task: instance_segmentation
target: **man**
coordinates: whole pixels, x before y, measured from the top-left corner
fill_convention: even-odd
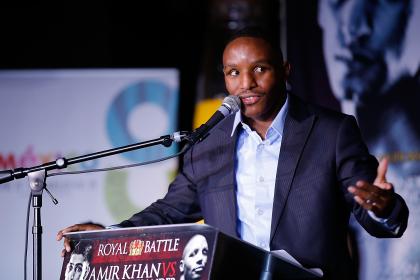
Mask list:
[[[93,246],[89,245],[85,247],[78,243],[72,253],[66,267],[65,274],[65,280],[83,280],[87,279],[88,274],[90,270],[90,265],[89,265],[91,257],[91,250]]]
[[[345,279],[354,277],[346,242],[349,215],[351,210],[368,232],[379,237],[398,237],[402,235],[407,224],[408,210],[402,198],[394,192],[392,185],[385,181],[386,161],[381,162],[377,173],[377,161],[368,152],[362,141],[354,118],[307,104],[291,94],[286,93],[286,81],[290,67],[283,60],[281,53],[269,39],[258,32],[247,31],[238,34],[227,44],[223,54],[225,84],[229,94],[239,96],[242,103],[241,112],[227,118],[211,131],[208,137],[193,146],[186,154],[180,172],[169,188],[167,195],[144,210],[118,225],[124,227],[144,225],[192,222],[204,218],[205,222],[218,228],[227,234],[238,237],[267,250],[284,249],[305,266],[321,268],[327,278]],[[75,225],[58,232],[58,241],[65,232],[97,228],[90,225]],[[65,248],[68,252],[71,248],[65,240]]]
[[[201,276],[205,268],[207,262],[208,244],[206,239],[203,235],[197,234],[192,237],[186,244],[182,255],[182,259],[180,263],[180,269],[181,275],[180,280],[200,279]]]
[[[411,0],[393,1],[346,0],[342,1],[320,0],[318,20],[323,32],[323,47],[329,81],[334,94],[341,103],[344,112],[349,112],[356,115],[363,136],[371,152],[378,157],[388,156],[390,160],[389,176],[398,188],[398,192],[405,198],[412,214],[412,218],[403,238],[399,240],[375,240],[368,236],[359,228],[358,241],[361,261],[361,279],[420,279],[420,246],[417,240],[420,233],[420,192],[419,188],[420,176],[420,123],[418,119],[418,104],[420,104],[420,58],[418,29],[420,25],[420,2]]]

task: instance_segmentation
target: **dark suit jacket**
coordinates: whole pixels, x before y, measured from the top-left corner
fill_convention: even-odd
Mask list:
[[[371,234],[378,237],[400,237],[407,226],[408,210],[402,198],[396,194],[397,202],[393,212],[388,221],[389,225],[400,225],[398,233],[394,234],[388,228],[372,219],[365,210],[358,205],[347,191],[347,187],[361,179],[372,182],[376,176],[377,160],[369,154],[353,117],[307,104],[290,94],[289,109],[285,124],[278,165],[274,199],[270,246],[271,250],[283,249],[287,251],[305,266],[321,268],[327,278],[342,279],[355,277],[355,272],[352,268],[346,241],[350,211],[354,214],[361,225]],[[181,171],[169,188],[167,195],[141,212],[122,222],[121,226],[132,226],[160,224],[194,222],[202,218],[209,224],[232,236],[237,236],[237,212],[235,170],[235,148],[238,131],[231,137],[234,116],[229,116],[214,129],[207,138],[193,146],[185,156]]]

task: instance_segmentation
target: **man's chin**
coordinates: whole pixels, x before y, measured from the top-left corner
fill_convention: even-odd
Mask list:
[[[201,278],[201,274],[195,274],[195,273],[192,275],[190,276],[192,277],[188,278],[192,280],[199,279]]]
[[[354,101],[357,105],[367,104],[378,101],[378,98],[381,94],[381,84],[377,81],[367,80],[359,78],[355,78],[348,80],[346,80],[343,86],[344,92],[344,100],[350,100]]]
[[[342,87],[344,92],[344,96],[343,96],[345,100],[353,100],[357,104],[368,104],[372,102],[377,102],[381,94],[382,96],[383,86],[385,83],[386,77],[384,72],[370,72],[363,75],[349,75],[343,80]]]
[[[373,101],[377,101],[377,99],[381,94],[382,88],[386,81],[387,75],[387,69],[385,64],[381,61],[372,62],[372,64],[368,65],[364,65],[364,68],[362,63],[356,64],[348,69],[348,73],[344,77],[342,81],[341,85],[343,89],[343,95],[344,99],[348,100],[352,100],[358,104],[364,104],[369,103]]]
[[[202,274],[204,270],[204,268],[199,268],[201,269],[197,269],[193,271],[191,275],[191,279],[200,279]]]

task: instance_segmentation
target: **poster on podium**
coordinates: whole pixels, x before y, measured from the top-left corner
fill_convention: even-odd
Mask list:
[[[216,236],[216,232],[209,227],[185,224],[174,226],[157,226],[122,229],[114,229],[103,231],[93,231],[78,233],[71,233],[65,236],[71,240],[73,251],[65,254],[60,280],[79,279],[97,280],[102,279],[152,280],[199,279],[209,279],[209,275]]]
[[[199,279],[204,280],[217,279],[318,279],[322,276],[322,272],[306,268],[294,261],[279,252],[272,252],[264,250],[237,238],[226,234],[207,224],[177,224],[171,225],[149,226],[69,233],[65,235],[71,241],[72,251],[65,254],[62,266],[60,280],[69,280],[177,280]]]

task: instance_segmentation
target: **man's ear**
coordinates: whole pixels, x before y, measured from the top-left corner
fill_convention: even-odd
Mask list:
[[[182,259],[180,262],[179,269],[182,274],[184,271],[184,262]]]

